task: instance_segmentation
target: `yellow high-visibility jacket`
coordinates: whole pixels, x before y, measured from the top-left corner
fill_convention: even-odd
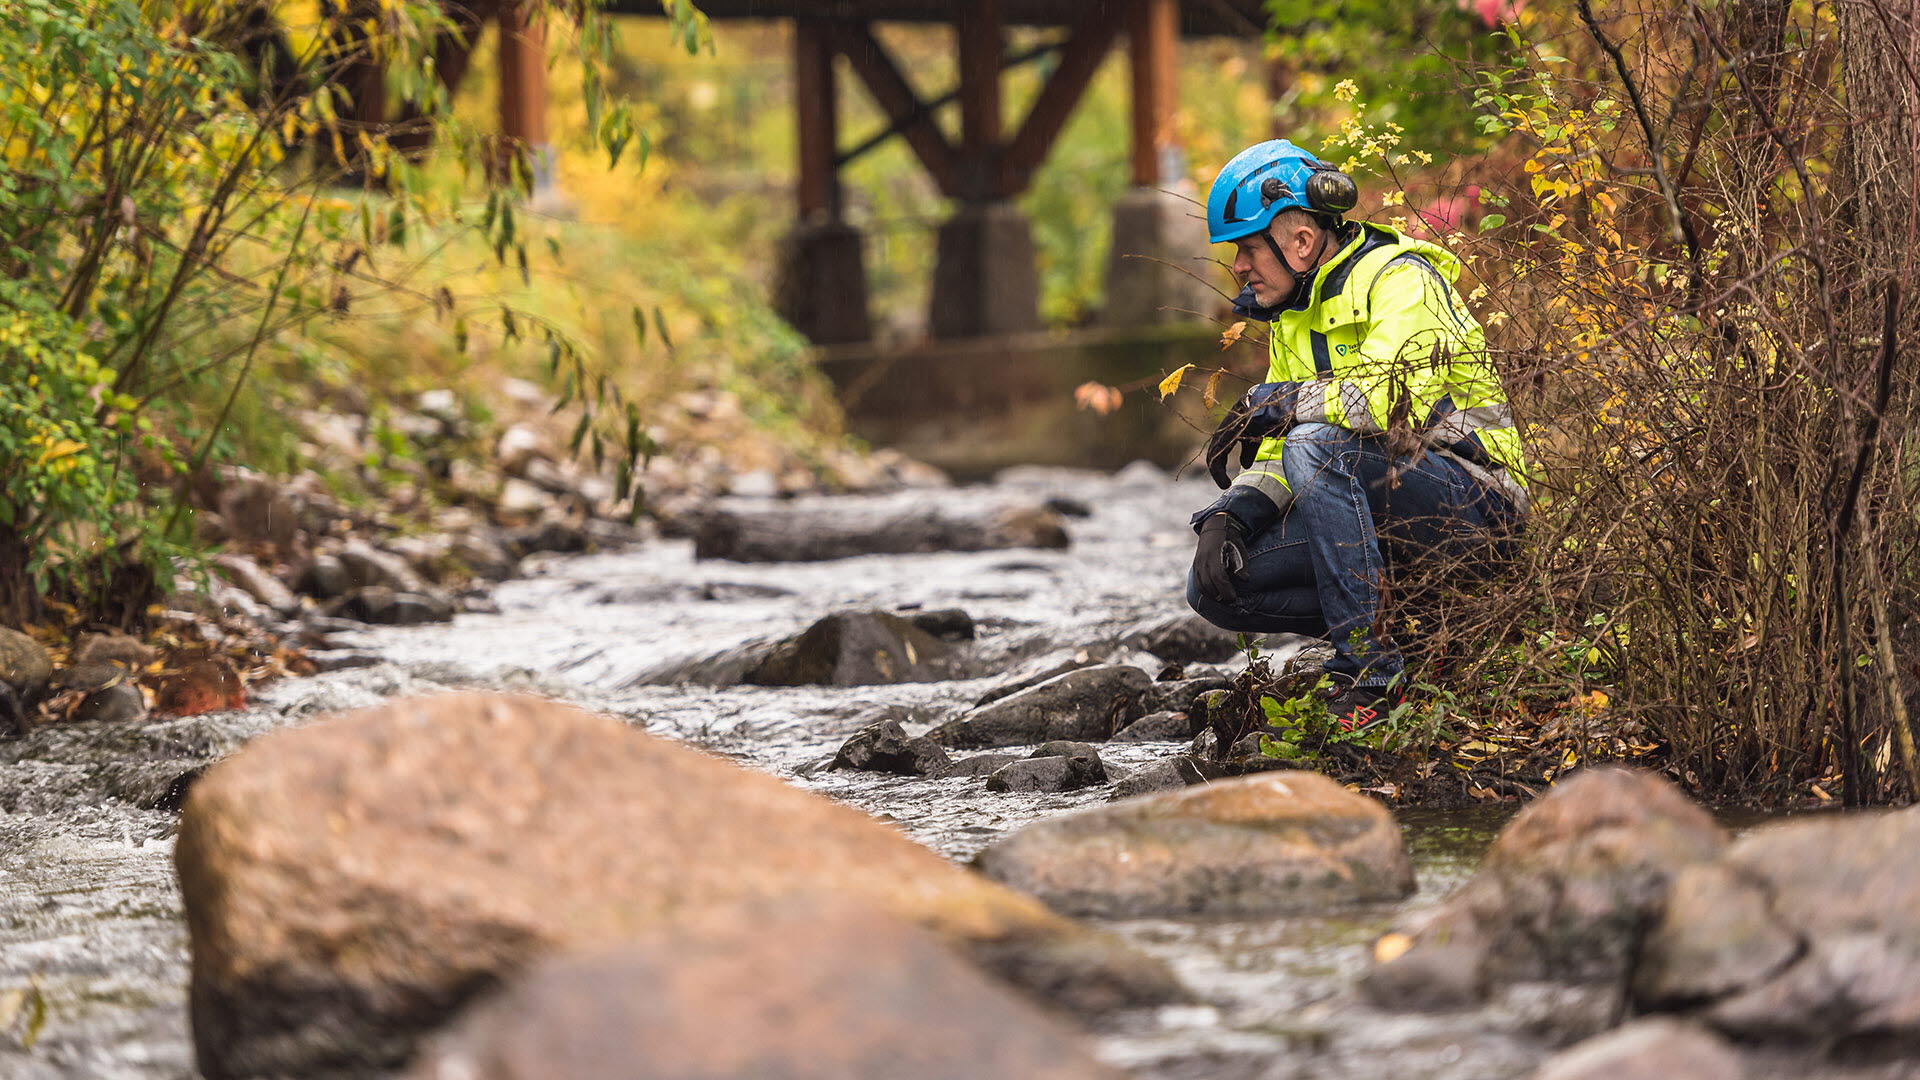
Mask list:
[[[1256,313],[1271,318],[1270,365],[1265,381],[1300,383],[1294,421],[1330,423],[1363,434],[1380,434],[1399,424],[1418,434],[1425,445],[1504,494],[1517,510],[1525,510],[1528,500],[1521,443],[1500,382],[1487,355],[1483,331],[1452,286],[1459,274],[1459,261],[1445,249],[1385,227],[1367,224],[1315,273],[1309,302],[1303,307]],[[1250,533],[1261,531],[1281,515],[1293,497],[1281,471],[1284,435],[1264,440],[1253,463],[1215,504],[1194,517],[1196,522],[1219,510],[1233,514]]]

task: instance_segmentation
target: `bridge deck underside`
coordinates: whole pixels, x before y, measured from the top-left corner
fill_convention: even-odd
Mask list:
[[[815,17],[847,20],[954,23],[969,0],[701,0],[698,8],[713,19],[781,19]],[[1181,33],[1188,36],[1244,36],[1261,33],[1266,24],[1262,0],[1184,0],[1180,6]],[[1066,27],[1080,22],[1089,6],[1113,8],[1117,18],[1123,5],[1099,0],[1002,0],[1002,16],[1007,25]],[[659,0],[614,0],[607,9],[621,14],[662,15]]]

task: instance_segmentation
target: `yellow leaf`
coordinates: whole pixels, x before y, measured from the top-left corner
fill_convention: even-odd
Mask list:
[[[1229,347],[1240,340],[1246,325],[1245,321],[1240,321],[1233,324],[1224,331],[1221,336],[1221,348],[1224,349]]]
[[[85,444],[69,440],[60,440],[51,444],[39,456],[37,463],[43,465],[54,460],[84,451],[86,448]]]
[[[1205,386],[1203,394],[1203,406],[1208,409],[1212,409],[1217,404],[1218,398],[1217,392],[1220,382],[1226,373],[1225,369],[1216,369],[1209,378]]]
[[[1178,368],[1159,383],[1160,399],[1163,401],[1178,390],[1187,371],[1192,370],[1193,364],[1186,364]]]

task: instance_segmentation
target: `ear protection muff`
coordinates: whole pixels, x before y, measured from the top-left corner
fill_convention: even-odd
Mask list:
[[[1358,191],[1356,182],[1347,174],[1324,163],[1314,162],[1305,185],[1304,199],[1309,209],[1336,217],[1343,215],[1357,205]],[[1277,177],[1268,177],[1261,184],[1262,205],[1267,206],[1281,199],[1291,199],[1295,194],[1284,181]]]
[[[1342,215],[1357,206],[1358,196],[1357,184],[1347,173],[1323,164],[1316,164],[1305,184],[1305,199],[1313,210],[1337,216]]]

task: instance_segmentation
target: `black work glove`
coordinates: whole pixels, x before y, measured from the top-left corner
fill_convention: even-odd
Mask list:
[[[1217,486],[1223,489],[1229,487],[1228,462],[1234,450],[1239,448],[1241,469],[1251,466],[1262,440],[1283,433],[1293,426],[1297,392],[1300,384],[1293,382],[1255,384],[1229,411],[1209,440],[1205,455],[1209,473]]]
[[[1228,513],[1214,513],[1201,524],[1193,568],[1194,577],[1202,594],[1219,603],[1232,603],[1239,597],[1232,580],[1245,578],[1248,557],[1244,530],[1237,520]]]

